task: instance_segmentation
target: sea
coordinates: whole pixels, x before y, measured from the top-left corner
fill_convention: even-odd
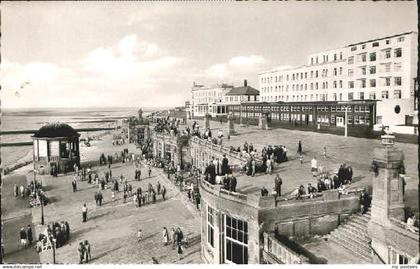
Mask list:
[[[60,122],[68,124],[74,128],[113,127],[117,121],[125,117],[137,116],[138,108],[129,107],[131,108],[46,108],[2,109],[1,122],[1,131],[20,130],[34,130],[38,129],[47,123]],[[3,168],[10,167],[18,163],[24,162],[32,159],[32,146],[16,146],[12,147],[1,147],[1,162]],[[18,134],[14,135],[1,135],[1,143],[20,142],[27,142],[32,141],[31,134]],[[152,108],[142,108],[144,115],[160,109]],[[89,134],[81,133],[81,138]]]

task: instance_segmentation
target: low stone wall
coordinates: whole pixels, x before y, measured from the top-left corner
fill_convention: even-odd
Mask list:
[[[272,232],[277,228],[280,234],[290,237],[299,238],[306,238],[315,235],[322,235],[327,234],[337,227],[341,221],[360,209],[359,194],[357,191],[346,195],[340,195],[337,190],[323,192],[320,196],[314,198],[281,200],[276,201],[275,196],[260,196],[252,194],[246,195],[227,191],[220,185],[213,185],[203,180],[200,183],[200,193],[204,207],[209,206],[219,212],[218,216],[227,215],[247,221],[249,229],[248,236],[249,244],[248,248],[249,254],[249,263],[259,263],[262,257],[259,249],[262,243],[260,236],[260,232]],[[206,210],[202,210],[202,253],[205,259],[212,259],[209,263],[219,263],[218,251],[207,247],[206,236]]]
[[[304,238],[316,235],[323,235],[327,234],[338,226],[342,220],[351,214],[358,211],[360,208],[359,193],[339,196],[337,191],[330,191],[330,192],[316,198],[297,200],[288,200],[277,203],[275,207],[266,206],[266,208],[259,210],[259,220],[266,223],[267,230],[273,230],[277,228],[281,234],[293,237]]]
[[[275,238],[273,234],[263,233],[264,239],[263,257],[265,261],[271,264],[279,263],[284,264],[309,264],[309,259],[301,254],[298,253],[283,244]]]

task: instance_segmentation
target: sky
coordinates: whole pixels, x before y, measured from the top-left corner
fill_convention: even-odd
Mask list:
[[[1,63],[0,67],[1,101],[2,108],[59,107],[159,107],[183,105],[190,98],[193,82],[208,85],[225,82],[240,86],[246,78],[250,86],[258,89],[257,76],[260,72],[281,66],[305,65],[308,54],[341,47],[352,43],[410,31],[417,31],[417,2],[228,2],[224,1],[216,2],[151,2],[142,2],[1,2]]]

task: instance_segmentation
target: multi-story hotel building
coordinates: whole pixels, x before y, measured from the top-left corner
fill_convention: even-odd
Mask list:
[[[192,117],[204,117],[208,113],[213,116],[217,114],[226,114],[226,106],[220,104],[223,102],[224,96],[227,93],[234,87],[224,83],[213,86],[207,87],[203,85],[199,85],[194,82],[191,93],[192,93],[190,108]]]
[[[189,105],[190,114],[194,117],[204,117],[208,112],[212,117],[221,116],[225,116],[229,113],[228,108],[229,105],[245,103],[254,103],[259,101],[259,91],[248,85],[245,79],[243,86],[236,87],[224,83],[209,87],[207,87],[194,83],[192,89],[192,97],[191,102]]]
[[[414,94],[415,82],[417,71],[417,32],[408,32],[391,36],[355,43],[336,49],[309,55],[307,64],[302,66],[290,68],[279,68],[258,74],[260,97],[261,102],[318,102],[333,101],[342,102],[362,100],[377,100],[375,124],[400,125],[415,123],[417,119]]]

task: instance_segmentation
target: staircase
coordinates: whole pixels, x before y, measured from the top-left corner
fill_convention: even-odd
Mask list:
[[[363,214],[358,213],[350,216],[347,221],[339,226],[328,235],[328,240],[337,244],[347,249],[359,257],[365,262],[372,263],[371,249],[370,244],[371,239],[368,233],[367,228],[371,215],[370,208],[367,213]]]

